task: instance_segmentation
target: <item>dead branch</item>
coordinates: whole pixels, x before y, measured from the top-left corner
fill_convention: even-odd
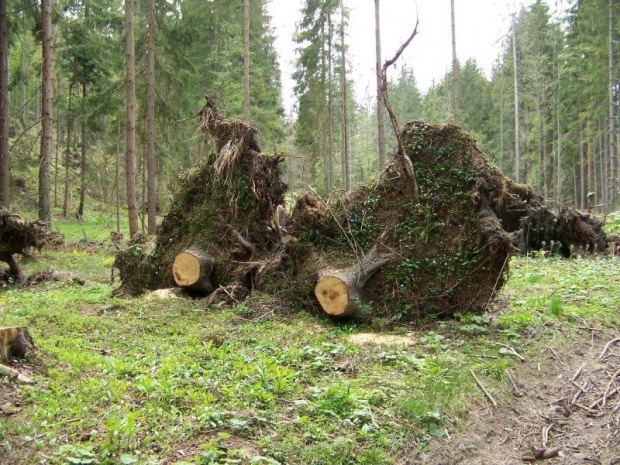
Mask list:
[[[253,255],[255,251],[255,246],[245,239],[242,234],[230,225],[227,225],[228,229],[231,234],[242,247],[251,255]]]
[[[556,447],[557,448],[545,449],[537,449],[533,451],[531,455],[522,457],[522,461],[531,462],[548,459],[555,457],[559,454],[560,449]]]
[[[620,342],[620,338],[616,338],[608,342],[602,352],[599,358],[600,359],[602,360],[607,352],[611,347],[619,342]]]
[[[516,356],[521,362],[525,362],[525,358],[521,355],[512,347],[508,345],[501,343],[499,343],[497,344],[505,348],[509,353],[510,354]]]
[[[472,369],[470,369],[470,372],[474,379],[476,383],[481,390],[494,407],[498,406],[495,400],[494,399],[474,373]]]
[[[572,381],[576,381],[580,375],[584,367],[586,366],[587,362],[584,362],[578,369],[573,376]]]
[[[610,396],[610,391],[612,384],[614,384],[615,380],[618,375],[620,375],[620,370],[617,370],[612,376],[606,388],[606,390],[602,398],[602,402],[601,407],[605,407],[608,396]]]
[[[414,196],[414,200],[418,200],[419,191],[415,174],[415,170],[412,163],[406,156],[406,150],[397,119],[390,102],[388,91],[387,68],[395,63],[413,39],[418,34],[419,16],[416,19],[416,23],[413,31],[409,37],[400,47],[392,59],[385,61],[379,74],[381,92],[384,104],[388,112],[398,143],[398,158],[404,170],[407,177],[412,181],[412,185]]]
[[[608,398],[610,398],[619,392],[620,392],[620,388],[615,388],[611,391],[607,390],[603,396],[598,399],[589,406],[590,409],[593,410],[599,406],[599,404],[602,408],[605,404]]]
[[[544,447],[547,447],[549,436],[549,434],[552,428],[553,428],[553,424],[551,424],[542,428],[542,443]]]

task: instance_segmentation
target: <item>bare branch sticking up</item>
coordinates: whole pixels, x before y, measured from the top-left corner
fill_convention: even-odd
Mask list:
[[[418,34],[419,17],[417,17],[415,26],[413,31],[406,41],[401,45],[392,59],[385,61],[380,72],[381,91],[384,103],[388,112],[398,143],[398,149],[397,158],[401,165],[406,175],[412,182],[413,191],[415,201],[418,197],[418,187],[414,168],[412,163],[406,156],[405,146],[402,137],[396,115],[390,103],[388,91],[387,68],[395,63],[413,39]]]

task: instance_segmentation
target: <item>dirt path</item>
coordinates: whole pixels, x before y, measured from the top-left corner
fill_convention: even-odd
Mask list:
[[[436,443],[420,463],[429,464],[514,464],[532,462],[548,464],[594,464],[609,465],[620,464],[620,340],[615,344],[608,344],[620,336],[620,331],[594,330],[585,327],[574,340],[558,338],[558,344],[551,346],[543,353],[541,363],[526,361],[512,377],[516,382],[511,394],[497,399],[499,406],[495,408],[481,402],[470,407],[472,422],[464,427],[467,432]],[[547,460],[542,458],[543,451],[556,456]]]

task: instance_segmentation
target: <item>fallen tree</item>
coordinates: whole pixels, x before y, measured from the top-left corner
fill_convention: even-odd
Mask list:
[[[430,314],[450,315],[456,312],[481,311],[503,284],[511,254],[517,249],[525,251],[556,241],[571,254],[577,248],[591,252],[604,250],[606,239],[594,219],[566,208],[560,216],[550,211],[529,187],[515,184],[489,164],[470,136],[456,126],[439,126],[416,122],[406,125],[400,136],[403,149],[377,177],[347,194],[334,195],[326,202],[314,192],[299,196],[289,214],[284,211],[285,184],[281,181],[281,157],[261,153],[255,129],[241,121],[230,120],[220,115],[212,100],[199,113],[201,130],[213,141],[214,153],[200,166],[187,174],[151,249],[140,243],[118,253],[115,261],[123,283],[117,292],[133,294],[177,285],[197,296],[209,295],[209,304],[221,299],[238,303],[251,292],[264,292],[292,307],[318,308],[333,316],[379,316],[388,319],[411,319]],[[412,174],[415,173],[416,189],[412,189]]]
[[[283,206],[286,186],[282,180],[282,157],[264,154],[260,151],[256,129],[241,121],[229,119],[221,115],[212,100],[208,99],[199,116],[201,129],[211,141],[214,149],[212,155],[199,166],[186,174],[169,212],[158,231],[156,242],[153,250],[143,244],[136,244],[118,253],[114,264],[119,270],[122,284],[117,293],[138,294],[143,291],[180,285],[196,295],[203,296],[222,286],[227,286],[237,282],[243,283],[241,294],[253,289],[259,263],[269,262],[283,243],[284,236],[279,224],[278,206]],[[177,264],[178,282],[173,270],[173,263]],[[196,277],[196,283],[190,283]]]
[[[17,254],[27,257],[31,257],[30,248],[40,249],[43,245],[45,241],[45,233],[44,226],[40,221],[32,222],[23,221],[17,214],[3,208],[0,212],[0,261],[7,263],[9,267],[8,273],[5,273],[6,278],[15,282],[21,282],[23,278],[20,268],[14,256]]]

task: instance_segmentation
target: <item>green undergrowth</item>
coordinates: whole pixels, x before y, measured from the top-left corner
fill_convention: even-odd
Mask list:
[[[605,228],[604,228],[607,233],[610,234],[620,235],[620,211],[612,213],[606,218]]]
[[[62,215],[62,205],[52,208],[52,230],[61,233],[64,237],[64,243],[73,244],[86,240],[100,243],[104,242],[110,238],[110,232],[117,231],[117,222],[114,207],[87,196],[84,215],[81,221],[76,217],[77,206],[73,202],[69,205],[67,218]],[[24,219],[31,221],[38,219],[38,215],[35,204],[30,201],[32,197],[21,194],[16,194],[13,209],[19,212]],[[119,220],[120,231],[127,239],[129,229],[127,211],[122,208]]]
[[[45,262],[25,264],[28,272],[45,265],[86,274],[88,281],[84,287],[60,282],[43,284],[28,290],[3,290],[0,294],[0,325],[28,325],[39,349],[32,386],[9,386],[0,379],[0,394],[14,404],[12,416],[0,413],[0,463],[98,464],[143,463],[208,464],[212,463],[303,464],[403,463],[424,452],[432,440],[455,433],[466,424],[470,407],[487,403],[470,374],[471,368],[499,402],[510,397],[505,373],[520,363],[510,347],[528,360],[535,360],[549,343],[560,345],[583,324],[619,326],[620,270],[617,259],[559,260],[539,257],[514,259],[499,310],[485,315],[458,315],[453,320],[420,322],[418,326],[385,328],[380,320],[364,326],[351,323],[337,324],[304,312],[283,312],[258,305],[227,309],[207,308],[202,301],[185,299],[151,300],[147,297],[130,300],[110,298],[109,258],[106,254],[68,251],[43,254]],[[400,336],[409,344],[356,346],[350,337],[370,332]]]

